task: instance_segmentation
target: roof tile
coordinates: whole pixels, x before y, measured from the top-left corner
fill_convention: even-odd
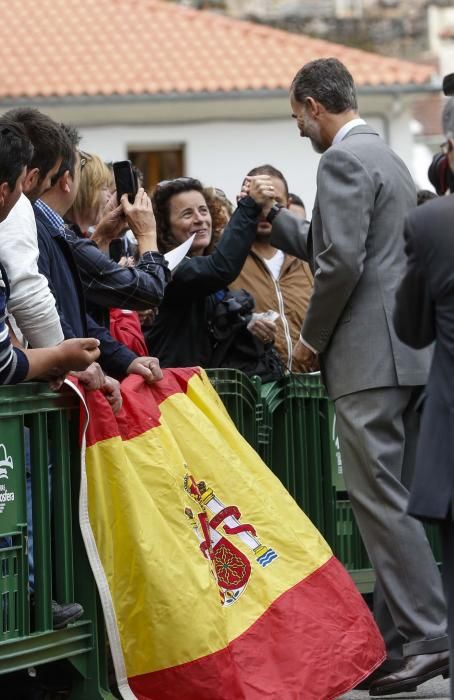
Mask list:
[[[4,62],[0,87],[0,98],[54,96],[149,94],[287,89],[296,71],[307,61],[324,56],[336,56],[348,66],[359,86],[423,84],[432,79],[434,67],[393,59],[313,38],[183,7],[159,0],[21,0],[20,4],[0,0],[1,15],[0,38]]]

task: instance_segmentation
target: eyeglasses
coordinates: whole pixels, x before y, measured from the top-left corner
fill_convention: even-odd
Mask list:
[[[92,156],[88,153],[85,152],[81,150],[79,150],[80,160],[80,169],[82,170],[89,160],[92,160]]]

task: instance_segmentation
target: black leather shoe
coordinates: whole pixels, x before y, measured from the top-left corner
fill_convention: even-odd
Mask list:
[[[416,691],[419,685],[437,676],[442,675],[444,679],[449,677],[449,650],[437,653],[417,655],[406,657],[404,664],[401,669],[377,679],[371,684],[369,692],[370,696],[381,696],[394,694],[404,692],[411,692]]]
[[[395,672],[401,669],[404,663],[403,658],[395,659],[386,658],[385,661],[368,676],[355,686],[354,690],[369,690],[374,682],[387,675]]]
[[[83,607],[78,603],[60,604],[55,601],[52,601],[52,609],[53,629],[60,629],[69,624],[74,622],[82,616],[84,612]]]

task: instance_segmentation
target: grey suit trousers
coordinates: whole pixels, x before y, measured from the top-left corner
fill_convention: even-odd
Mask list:
[[[440,576],[422,525],[406,513],[417,430],[414,407],[420,389],[412,387],[390,387],[362,391],[344,396],[335,401],[337,427],[346,484],[355,517],[377,577],[378,604],[376,610],[376,619],[384,637],[390,656],[434,653],[448,649],[446,626],[446,609]]]

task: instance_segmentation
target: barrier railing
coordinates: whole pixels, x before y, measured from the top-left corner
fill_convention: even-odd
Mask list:
[[[96,589],[80,534],[78,519],[78,501],[80,474],[80,451],[78,447],[79,413],[78,401],[68,389],[55,395],[43,384],[31,383],[10,387],[0,387],[0,674],[29,669],[61,659],[68,660],[72,685],[71,698],[82,700],[114,699],[108,689],[106,666],[106,645]],[[77,601],[84,607],[84,617],[63,629],[54,630],[52,622],[52,599],[62,603]],[[29,581],[28,553],[31,542],[27,520],[30,516],[30,507],[33,515],[33,579]]]
[[[239,430],[247,438],[255,432],[244,420],[245,409],[251,421],[256,416],[255,441],[250,441],[266,463],[279,478],[293,497],[314,523],[352,576],[361,592],[366,593],[373,591],[375,577],[355,521],[343,478],[342,462],[336,430],[334,405],[328,399],[319,374],[291,374],[276,382],[262,384],[258,378],[250,379],[237,370],[213,369],[207,372]],[[440,561],[441,551],[437,528],[427,526],[427,533],[436,558]]]
[[[78,446],[79,406],[77,398],[68,390],[53,394],[44,384],[31,383],[12,387],[0,387],[0,675],[65,659],[71,671],[72,688],[70,698],[77,700],[114,700],[108,688],[106,665],[106,645],[102,616],[95,586],[80,533],[78,518],[78,500],[80,476],[80,451]],[[334,411],[318,375],[290,375],[278,382],[262,385],[258,377],[252,380],[238,370],[220,369],[206,371],[239,430],[258,452],[313,521],[351,574],[362,592],[372,591],[374,576],[357,528],[342,478],[342,463],[336,436]],[[86,611],[80,620],[59,631],[52,628],[52,599],[62,603],[78,601]],[[33,517],[33,583],[29,582],[29,559],[30,527],[26,524],[31,510]],[[438,533],[429,528],[428,535],[437,557],[439,553]]]

